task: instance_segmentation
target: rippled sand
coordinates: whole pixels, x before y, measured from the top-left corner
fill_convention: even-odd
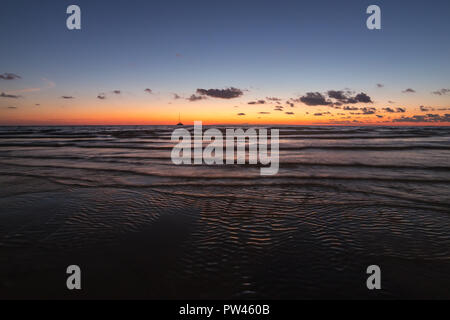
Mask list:
[[[282,127],[281,131],[279,175],[261,178],[258,166],[174,166],[170,161],[170,127],[79,127],[47,128],[32,127],[28,128],[0,128],[0,298],[29,297],[152,298],[450,298],[450,128]],[[79,264],[83,273],[83,290],[80,294],[65,290],[65,268],[71,264]],[[372,264],[381,265],[383,291],[371,292],[366,289],[366,267]]]

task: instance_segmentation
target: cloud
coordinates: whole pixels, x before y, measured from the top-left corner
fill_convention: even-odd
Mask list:
[[[41,88],[26,88],[17,90],[9,91],[9,95],[10,94],[24,93],[37,92],[41,90]]]
[[[191,102],[202,100],[206,98],[205,97],[196,95],[194,94],[193,94],[188,98],[186,99]]]
[[[18,93],[22,93],[37,92],[41,90],[41,88],[23,88],[25,89],[16,90],[8,92],[12,94],[14,93],[14,94]]]
[[[404,93],[414,93],[417,91],[413,90],[415,89],[409,88],[402,91]]]
[[[441,115],[435,114],[429,114],[425,115],[415,115],[411,117],[406,117],[402,116],[401,118],[394,119],[393,122],[450,122],[450,114]]]
[[[379,118],[383,118],[385,116],[381,115],[375,115]]]
[[[377,88],[383,88],[384,86],[384,84],[378,83],[376,84]]]
[[[216,98],[229,99],[235,98],[239,97],[243,95],[243,91],[237,88],[231,87],[230,88],[222,89],[197,89],[197,94],[204,95]]]
[[[116,94],[121,94],[121,91],[119,90],[113,90],[113,93]]]
[[[420,110],[423,112],[434,111],[434,109],[432,108],[421,106],[420,105]]]
[[[309,92],[305,95],[301,97],[300,97],[299,101],[309,106],[324,106],[329,105],[333,102],[326,100],[325,96],[318,92]]]
[[[351,96],[352,92],[348,90],[347,91],[339,90],[329,90],[327,93],[328,97],[337,100],[337,101],[333,103],[333,105],[350,104],[354,104],[359,102],[362,103],[371,103],[373,102],[369,96],[365,93],[361,92],[355,96]]]
[[[62,99],[74,99],[74,97],[72,96],[61,96]]]
[[[286,101],[286,104],[291,107],[295,107],[294,103],[290,102],[291,101]]]
[[[35,106],[40,106],[40,104],[38,103],[36,103]]]
[[[270,114],[270,112],[258,112],[258,114]]]
[[[3,92],[0,95],[0,97],[5,98],[11,98],[16,99],[21,97],[19,95],[7,94]]]
[[[152,94],[152,90],[148,88],[147,88],[143,90],[145,91],[144,92],[151,94]]]
[[[371,103],[373,102],[369,96],[367,94],[363,93],[361,93],[357,94],[354,98],[359,102],[364,103]]]
[[[432,92],[432,94],[439,95],[444,95],[448,93],[450,93],[450,89],[442,88],[444,89],[442,89]]]
[[[314,116],[323,116],[323,113],[314,113]]]
[[[387,108],[383,108],[383,110],[389,113],[402,113],[406,112],[406,109],[404,108],[398,108],[394,109],[390,107],[385,107]]]
[[[293,115],[296,113],[292,112],[285,112],[285,114],[289,115]]]
[[[259,100],[255,101],[251,101],[247,103],[250,105],[260,104],[264,104],[267,102],[264,100]]]
[[[106,98],[106,97],[104,93],[102,93],[98,95],[97,98],[101,100],[107,99]]]
[[[243,113],[239,113],[236,115],[241,116],[245,116],[247,114]]]
[[[363,107],[359,108],[357,107],[345,106],[343,109],[343,110],[348,111],[362,111],[360,112],[350,112],[351,115],[371,115],[376,113],[377,111],[377,109],[372,107]]]
[[[274,111],[283,111],[283,106],[276,106],[274,109]]]
[[[344,101],[348,98],[344,92],[343,91],[329,90],[327,93],[330,98],[333,98],[339,101]]]
[[[362,112],[362,114],[367,115],[375,114],[376,110],[377,109],[373,108],[364,107],[360,109]]]
[[[11,106],[9,107],[6,108],[8,109],[19,109],[17,107]]]
[[[46,78],[42,78],[42,82],[43,80],[46,84],[46,86],[44,87],[37,87],[27,88],[11,91],[7,92],[10,94],[25,93],[33,92],[37,92],[46,89],[54,88],[56,85],[54,82],[47,79]]]
[[[0,79],[7,80],[12,80],[21,79],[21,77],[15,74],[11,73],[3,73],[5,74],[0,74]]]
[[[183,98],[179,95],[175,93],[173,95],[174,100],[180,99]]]
[[[268,101],[279,102],[281,101],[281,99],[276,97],[266,97],[266,98]]]

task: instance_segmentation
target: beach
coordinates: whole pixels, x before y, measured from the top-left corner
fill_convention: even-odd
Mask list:
[[[413,298],[450,298],[450,131],[449,127],[264,126],[280,129],[280,161],[278,174],[261,177],[259,165],[174,165],[169,157],[174,143],[169,139],[176,126],[104,126],[0,127],[0,298],[73,298],[204,299]],[[66,289],[66,267],[73,264],[81,266],[83,289],[78,293]],[[378,264],[382,271],[382,291],[369,291],[366,286],[366,267]],[[216,126],[221,129],[234,126]]]

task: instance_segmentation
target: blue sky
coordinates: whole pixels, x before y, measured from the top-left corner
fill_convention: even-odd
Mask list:
[[[430,91],[450,87],[450,18],[450,0],[429,1],[298,1],[170,1],[114,0],[40,1],[2,0],[0,35],[4,42],[0,54],[0,73],[9,72],[22,76],[20,87],[35,87],[44,78],[56,84],[53,94],[57,96],[66,93],[71,95],[90,96],[116,88],[130,93],[148,86],[157,92],[190,94],[198,88],[222,88],[232,86],[248,90],[250,98],[267,95],[290,96],[301,95],[306,92],[348,88],[375,94],[375,83],[382,83],[386,88],[379,100],[399,100],[402,96],[401,91],[409,87],[429,95]],[[65,28],[66,7],[71,4],[80,5],[82,13],[82,31],[70,31]],[[371,4],[378,4],[382,10],[382,30],[368,30],[365,25],[367,15],[364,10]],[[15,90],[17,82],[1,82],[0,91]],[[428,97],[432,103],[436,97]]]

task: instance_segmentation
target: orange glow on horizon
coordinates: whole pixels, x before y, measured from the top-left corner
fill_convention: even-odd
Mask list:
[[[430,122],[393,122],[392,119],[402,116],[410,117],[420,112],[415,106],[407,106],[407,112],[390,114],[383,112],[384,118],[378,118],[374,115],[352,115],[348,113],[344,116],[336,114],[344,112],[343,110],[331,110],[324,107],[311,107],[299,105],[295,107],[285,107],[283,111],[275,111],[272,103],[258,106],[249,106],[244,102],[216,101],[207,100],[196,103],[181,101],[162,100],[158,101],[145,101],[139,100],[125,103],[119,100],[96,101],[81,99],[66,101],[61,99],[46,102],[41,102],[39,106],[29,105],[20,105],[15,109],[11,109],[4,106],[0,111],[0,125],[174,125],[178,123],[178,115],[181,114],[181,122],[189,126],[195,121],[202,121],[204,125],[232,124],[237,125],[322,125],[351,126],[372,125],[385,126],[450,126],[449,122],[434,123]],[[324,116],[314,116],[315,112],[323,112]],[[383,106],[373,106],[381,111]],[[327,114],[324,110],[331,111],[335,114]],[[265,111],[271,114],[260,114]],[[291,111],[295,114],[285,114]],[[243,116],[237,115],[244,112]]]

